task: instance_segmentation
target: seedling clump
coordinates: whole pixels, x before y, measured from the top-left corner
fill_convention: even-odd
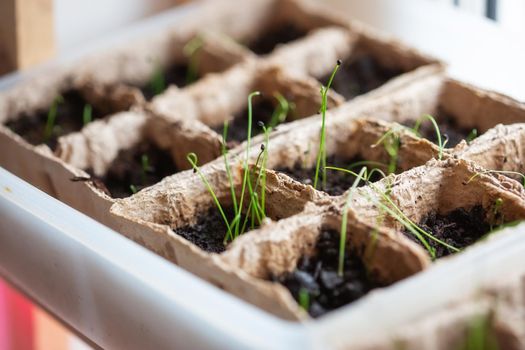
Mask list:
[[[231,199],[231,203],[225,210],[212,185],[201,171],[198,165],[197,155],[193,153],[188,154],[187,158],[194,171],[200,178],[212,198],[215,208],[220,214],[220,220],[226,229],[226,233],[222,237],[222,246],[210,250],[209,243],[201,243],[202,231],[207,229],[202,227],[201,218],[196,225],[175,229],[175,232],[182,235],[205,250],[219,252],[223,251],[226,244],[232,241],[249,229],[253,229],[261,225],[266,216],[266,167],[268,155],[269,131],[262,122],[258,124],[265,134],[265,141],[260,147],[260,151],[253,170],[249,164],[251,145],[252,115],[252,99],[261,93],[253,92],[248,97],[248,115],[247,142],[245,157],[242,163],[242,179],[239,197],[237,192],[227,147],[226,148],[229,122],[224,122],[223,140],[221,149],[225,165]],[[190,231],[192,236],[200,236],[199,240],[190,238]]]

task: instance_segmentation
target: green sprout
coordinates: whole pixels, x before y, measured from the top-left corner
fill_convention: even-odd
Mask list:
[[[502,222],[504,221],[503,214],[501,211],[503,204],[503,199],[501,198],[497,198],[495,201],[493,211],[493,216],[494,220],[497,220],[498,217],[501,217],[500,221]],[[494,227],[492,223],[490,225],[490,231],[494,231]]]
[[[310,295],[307,289],[303,288],[300,288],[298,296],[299,302],[300,307],[305,311],[308,312],[310,307]]]
[[[251,145],[252,120],[253,112],[253,106],[252,101],[253,97],[261,95],[259,91],[256,91],[249,94],[248,99],[248,122],[247,137],[246,144],[247,142],[246,151],[246,155],[243,166],[244,171],[239,204],[237,216],[240,218],[240,213],[242,210],[244,197],[249,178],[250,178],[250,171],[248,163],[249,161],[249,156]],[[239,227],[238,223],[235,228],[235,238],[240,234]]]
[[[332,73],[328,82],[327,86],[321,86],[321,96],[322,100],[320,109],[322,116],[322,122],[320,134],[320,138],[319,147],[316,164],[316,168],[313,187],[317,189],[318,180],[320,171],[322,168],[322,180],[323,188],[327,187],[326,186],[326,122],[327,100],[327,96],[335,75],[342,63],[339,59]]]
[[[48,142],[51,138],[53,135],[55,129],[56,117],[57,117],[59,104],[63,103],[64,102],[64,98],[60,95],[58,95],[54,100],[48,112],[47,117],[46,123],[44,131],[44,142]]]
[[[193,169],[199,176],[202,181],[205,185],[213,200],[227,228],[227,235],[233,242],[233,237],[231,229],[230,224],[222,207],[211,185],[208,181],[206,177],[202,173],[198,165],[198,158],[196,154],[192,152],[188,154],[186,158],[191,165]]]
[[[279,124],[284,123],[288,115],[295,107],[295,105],[287,100],[281,93],[275,92],[274,96],[278,103],[278,104],[273,113],[268,126],[269,129],[273,129]]]
[[[268,157],[267,153],[269,138],[269,130],[263,126],[265,134],[265,143],[261,145],[261,152],[258,157],[255,166],[258,171],[257,178],[255,182],[253,180],[249,165],[248,166],[251,143],[252,113],[252,101],[253,97],[259,95],[259,92],[253,92],[248,97],[248,123],[247,140],[246,157],[243,163],[243,177],[240,197],[237,199],[231,167],[229,163],[227,145],[228,122],[224,122],[223,139],[221,150],[223,156],[231,194],[233,207],[235,215],[231,223],[227,218],[223,209],[212,187],[197,165],[197,157],[195,153],[188,154],[187,158],[195,172],[197,173],[208,190],[226,225],[228,231],[225,237],[224,244],[237,238],[240,234],[244,233],[249,221],[251,221],[251,228],[254,229],[256,224],[260,225],[265,217],[265,207],[266,165]],[[250,199],[247,205],[246,216],[242,219],[243,204],[246,193]],[[260,193],[257,191],[261,188]]]
[[[183,54],[187,57],[189,62],[188,65],[186,77],[186,84],[190,84],[197,80],[198,76],[199,61],[197,53],[199,49],[201,49],[204,43],[204,41],[201,36],[196,36],[186,43],[183,48]]]
[[[83,126],[85,126],[91,122],[93,118],[92,115],[92,107],[90,104],[86,104],[84,105],[83,114]]]
[[[478,315],[472,319],[468,327],[465,341],[460,348],[462,350],[495,350],[499,349],[499,347],[496,338],[491,329],[491,324],[489,315]]]
[[[418,135],[420,135],[419,132],[420,127],[423,121],[427,120],[431,122],[432,125],[435,130],[437,138],[439,150],[438,157],[439,160],[441,160],[443,155],[443,151],[448,141],[447,139],[443,141],[439,127],[435,119],[435,118],[428,114],[427,114],[425,115],[424,115],[416,121],[414,128],[413,126],[413,131]]]
[[[478,132],[476,128],[473,128],[467,136],[466,138],[466,142],[469,144],[478,136]]]
[[[394,127],[385,133],[372,147],[375,147],[382,144],[385,150],[389,156],[389,162],[387,168],[387,174],[395,173],[397,169],[398,160],[399,154],[399,150],[401,143],[399,132],[400,129],[405,128],[400,125]]]
[[[162,93],[166,88],[166,81],[163,69],[161,65],[157,64],[152,76],[149,86],[152,91],[154,95],[158,95]]]
[[[131,184],[130,186],[130,190],[132,194],[136,194],[138,191],[137,187],[135,185]]]
[[[154,171],[153,167],[150,165],[149,158],[147,154],[143,154],[141,157],[141,175],[142,183],[144,186],[147,182],[147,174],[152,172],[153,171]]]
[[[481,175],[490,174],[500,174],[508,176],[510,175],[514,175],[522,178],[522,184],[525,188],[525,175],[521,173],[513,171],[492,170],[484,170],[479,172],[478,172],[473,175],[468,179],[466,183],[468,184],[472,181],[477,177]]]
[[[421,228],[403,213],[399,208],[392,200],[388,194],[388,191],[383,193],[379,188],[369,181],[372,171],[380,169],[373,169],[367,177],[364,177],[348,169],[328,166],[327,169],[328,169],[346,172],[356,177],[360,177],[364,181],[369,184],[370,188],[381,197],[382,201],[377,201],[377,206],[382,210],[387,213],[397,221],[400,223],[418,239],[429,253],[434,261],[436,257],[435,253],[435,249],[431,247],[425,237],[434,241],[455,252],[459,252],[460,250],[435,237]]]
[[[347,230],[348,215],[348,211],[354,192],[363,176],[366,172],[367,168],[363,167],[353,183],[348,195],[343,209],[343,213],[341,225],[340,236],[339,256],[338,265],[338,275],[343,276],[344,263],[346,242]]]

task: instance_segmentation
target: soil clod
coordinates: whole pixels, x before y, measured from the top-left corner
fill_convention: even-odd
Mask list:
[[[330,311],[359,299],[371,290],[383,286],[372,279],[362,261],[353,250],[347,250],[345,255],[343,276],[337,275],[340,234],[334,230],[324,230],[320,235],[316,247],[316,253],[312,256],[303,256],[299,261],[295,270],[282,276],[274,277],[273,280],[281,283],[287,288],[298,302],[300,293],[308,292],[310,304],[308,311],[312,317],[318,317]]]

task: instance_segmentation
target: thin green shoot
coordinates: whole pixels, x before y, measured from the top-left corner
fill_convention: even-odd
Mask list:
[[[138,191],[137,187],[135,185],[131,184],[130,186],[130,190],[132,194],[136,194]]]
[[[399,154],[399,150],[401,143],[399,134],[398,130],[405,127],[400,126],[398,127],[394,127],[384,134],[372,147],[376,147],[377,145],[382,144],[385,150],[389,156],[389,162],[387,168],[387,173],[391,174],[396,172]]]
[[[438,153],[438,160],[442,160],[443,155],[443,151],[445,147],[448,140],[443,141],[441,133],[438,125],[434,117],[428,114],[426,114],[417,120],[413,129],[415,133],[419,135],[419,130],[421,125],[423,121],[427,120],[430,121],[435,130],[437,138],[439,150]]]
[[[85,126],[91,122],[93,118],[92,115],[92,106],[89,104],[85,104],[83,110],[83,126]]]
[[[300,288],[298,295],[299,303],[300,307],[306,312],[308,312],[310,307],[310,295],[307,289],[303,288]]]
[[[227,236],[232,242],[234,238],[231,229],[230,224],[220,203],[213,189],[207,179],[201,171],[198,165],[198,156],[194,153],[188,153],[186,158],[191,165],[194,171],[198,174],[202,181],[205,185],[213,200],[226,226],[227,230]]]
[[[258,169],[258,175],[255,183],[252,189],[251,180],[248,183],[248,188],[250,197],[250,201],[247,212],[251,213],[251,219],[252,221],[251,226],[253,230],[255,223],[255,219],[257,218],[259,225],[262,224],[262,220],[266,217],[264,210],[264,198],[262,201],[258,198],[263,196],[264,186],[261,191],[261,196],[259,196],[257,191],[260,185],[261,185],[262,179],[266,177],[265,170],[261,164],[264,160],[266,152],[266,148],[265,144],[261,144],[261,150],[258,156],[256,161],[255,168]],[[244,232],[247,223],[249,218],[248,216],[246,216],[241,229],[241,232]]]
[[[202,47],[204,43],[202,37],[197,35],[185,44],[183,48],[183,53],[188,59],[188,66],[186,76],[186,84],[190,84],[196,81],[198,77],[199,62],[197,53]]]
[[[152,172],[154,170],[151,166],[149,160],[149,158],[147,154],[143,154],[141,157],[141,175],[142,185],[146,185],[147,181],[147,174]]]
[[[476,128],[473,128],[467,136],[466,138],[466,142],[469,144],[478,136],[478,132]]]
[[[469,325],[468,325],[466,337],[464,344],[459,348],[462,350],[497,350],[499,347],[496,338],[492,332],[491,328],[491,324],[489,315],[478,315],[472,319]]]
[[[320,171],[322,171],[322,184],[324,189],[326,186],[326,122],[327,100],[327,96],[335,75],[342,64],[341,60],[338,60],[336,65],[332,73],[328,82],[327,86],[321,86],[321,96],[322,100],[320,109],[322,117],[322,122],[320,134],[320,139],[318,152],[316,164],[316,168],[313,187],[317,189]]]
[[[290,102],[280,93],[276,92],[274,96],[278,103],[278,104],[273,113],[268,126],[269,129],[273,129],[279,124],[284,123],[288,115],[293,108],[295,108],[294,104]]]
[[[235,188],[232,174],[230,165],[228,160],[227,137],[229,123],[226,120],[224,123],[223,133],[222,138],[223,136],[223,141],[221,146],[221,150],[223,157],[229,183],[232,200],[233,208],[236,215],[239,213],[237,204],[237,200],[235,192]],[[234,221],[240,219],[236,216]],[[232,222],[232,227],[236,227],[235,226]]]
[[[366,167],[362,167],[362,168],[352,185],[348,194],[343,210],[340,233],[339,259],[338,262],[338,275],[343,277],[344,264],[345,252],[347,232],[348,214],[349,207],[353,197],[355,190],[363,176],[366,173],[367,169]]]
[[[514,175],[522,178],[522,184],[525,188],[525,175],[521,173],[514,171],[493,170],[485,170],[476,173],[469,178],[466,183],[468,184],[471,182],[477,177],[481,175],[490,174],[495,174],[510,175]]]
[[[368,178],[362,178],[362,179],[368,183],[370,187],[384,200],[386,204],[384,204],[379,201],[377,203],[378,206],[399,222],[415,236],[420,241],[430,254],[432,259],[435,259],[435,250],[431,247],[423,236],[433,240],[438,243],[455,252],[459,252],[459,249],[454,247],[435,237],[421,228],[405,215],[386,193],[385,193],[372,183],[370,183]],[[346,172],[356,177],[360,175],[348,169],[333,167],[326,167],[329,169]]]
[[[64,98],[60,95],[58,95],[54,100],[48,112],[47,117],[46,123],[44,131],[44,142],[48,142],[51,138],[54,132],[56,120],[56,118],[58,114],[58,110],[59,104],[63,103],[64,102]]]
[[[244,198],[249,179],[250,179],[250,171],[248,163],[249,161],[249,156],[251,145],[252,122],[253,110],[253,106],[252,101],[253,97],[261,95],[259,91],[256,91],[249,94],[248,99],[248,121],[246,154],[243,167],[244,172],[239,203],[237,215],[240,216],[241,210],[242,212]],[[237,224],[234,233],[236,238],[240,234],[239,229],[240,229],[239,224]]]
[[[166,80],[164,72],[162,66],[159,64],[157,64],[153,73],[149,86],[152,91],[154,95],[158,95],[162,93],[166,88]]]

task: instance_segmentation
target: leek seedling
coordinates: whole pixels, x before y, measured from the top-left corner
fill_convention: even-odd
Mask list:
[[[396,173],[399,154],[399,149],[401,144],[400,137],[398,133],[399,129],[403,127],[402,126],[391,128],[388,132],[387,132],[380,138],[376,142],[372,147],[375,147],[382,144],[385,150],[389,156],[389,162],[387,168],[387,174]]]
[[[92,107],[90,104],[86,104],[85,106],[84,104],[83,115],[83,126],[85,126],[91,122],[92,120]]]
[[[391,216],[413,234],[423,245],[429,253],[432,259],[436,259],[435,251],[428,243],[424,237],[431,239],[449,249],[455,252],[459,252],[459,249],[454,247],[435,237],[421,228],[405,215],[386,193],[379,190],[379,188],[372,183],[369,183],[368,179],[350,170],[336,167],[326,167],[329,169],[346,172],[354,176],[358,177],[367,182],[372,189],[382,198],[385,203],[379,201],[376,203],[380,208]]]
[[[47,117],[46,123],[44,131],[44,142],[48,142],[51,138],[53,134],[55,129],[56,117],[57,117],[59,104],[63,103],[64,102],[64,98],[60,95],[58,95],[54,100],[48,112]]]
[[[283,95],[277,92],[274,96],[278,102],[278,104],[273,113],[271,119],[267,128],[271,129],[275,128],[279,124],[284,123],[290,111],[294,109],[295,105],[287,100]]]
[[[259,91],[256,91],[249,94],[248,99],[248,122],[247,137],[246,144],[247,142],[246,151],[246,155],[243,167],[244,171],[240,197],[238,211],[237,215],[240,219],[240,214],[242,210],[244,197],[247,185],[250,178],[250,172],[248,164],[249,159],[249,155],[251,144],[252,120],[253,112],[252,107],[253,109],[252,101],[253,97],[261,95]],[[237,224],[235,228],[235,238],[240,234],[239,229],[240,224]]]
[[[316,168],[313,187],[317,189],[319,174],[320,170],[322,170],[322,180],[323,188],[326,187],[326,122],[327,100],[327,95],[333,81],[334,77],[342,63],[339,59],[332,73],[328,82],[327,86],[321,86],[321,96],[322,100],[320,109],[322,116],[322,122],[320,134],[320,139],[318,152],[316,164]]]
[[[497,350],[499,347],[496,339],[494,335],[491,330],[491,324],[489,315],[479,315],[474,318],[470,323],[467,330],[466,338],[464,344],[459,348],[462,350]]]
[[[149,86],[152,91],[154,95],[158,95],[162,93],[166,88],[166,81],[163,69],[160,64],[157,64],[157,65],[153,73]]]
[[[474,140],[478,135],[477,129],[475,128],[471,130],[471,131],[467,136],[466,141],[469,145],[473,139]]]
[[[221,149],[224,161],[228,179],[229,183],[232,200],[232,203],[234,211],[237,215],[238,211],[237,200],[235,192],[235,188],[231,171],[231,167],[230,167],[227,155],[228,155],[227,144],[227,136],[229,123],[226,120],[224,123],[223,133],[222,138],[223,136],[223,141],[221,147]]]
[[[213,189],[207,179],[204,175],[200,170],[198,166],[198,156],[194,153],[189,153],[186,158],[191,165],[195,173],[197,173],[202,181],[205,185],[213,200],[226,226],[227,230],[227,235],[233,242],[233,237],[231,229],[230,224],[220,203]]]
[[[189,62],[188,65],[186,77],[186,84],[190,84],[197,80],[198,74],[198,68],[199,64],[197,52],[202,47],[204,43],[203,39],[199,36],[195,36],[194,38],[187,42],[183,48],[183,54],[187,57]]]
[[[416,121],[413,131],[418,135],[419,135],[419,130],[421,125],[423,121],[427,120],[431,122],[432,125],[435,130],[437,138],[439,150],[438,157],[439,160],[441,160],[443,155],[443,151],[448,141],[448,139],[442,140],[442,138],[440,130],[435,118],[430,115],[426,114],[428,115],[424,115]]]
[[[299,302],[299,304],[302,309],[307,312],[309,311],[310,303],[310,296],[308,290],[304,288],[300,288],[298,296]]]
[[[525,188],[525,175],[521,173],[513,171],[487,170],[483,170],[485,171],[478,172],[473,175],[467,180],[466,184],[468,184],[480,175],[489,174],[498,174],[509,175],[513,175],[521,177],[523,182],[522,183]]]
[[[338,267],[338,275],[343,276],[344,263],[345,253],[346,239],[348,216],[348,211],[354,192],[363,176],[365,173],[367,168],[363,167],[356,178],[348,194],[343,210],[343,214],[341,223],[340,238],[339,254]]]
[[[153,171],[153,169],[150,165],[149,158],[146,154],[143,154],[141,157],[141,175],[142,185],[145,185],[147,182],[147,174]]]
[[[133,193],[131,194],[136,194],[138,191],[137,187],[135,185],[131,184],[130,187],[130,191]]]

